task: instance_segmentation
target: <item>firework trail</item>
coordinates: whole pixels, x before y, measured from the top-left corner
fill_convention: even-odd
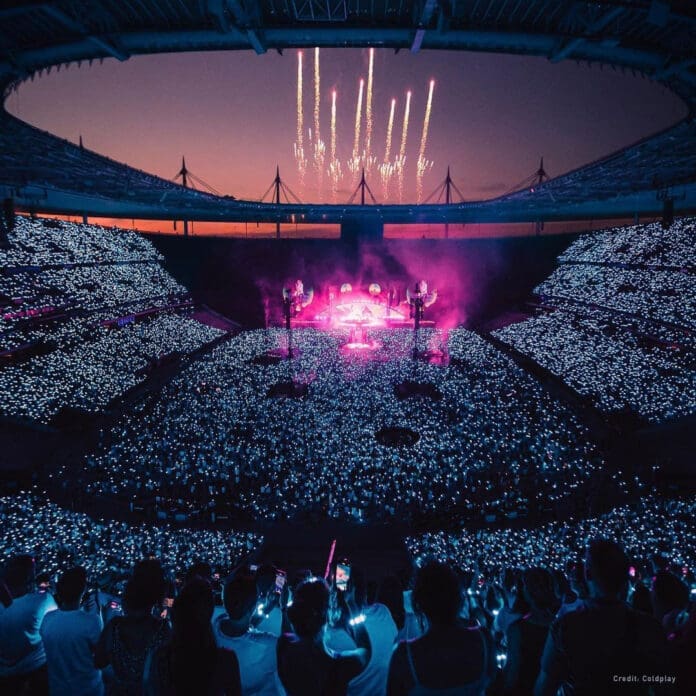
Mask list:
[[[349,168],[354,175],[360,170],[360,154],[359,150],[361,126],[362,114],[362,106],[364,86],[364,79],[361,78],[359,85],[359,92],[356,106],[355,123],[354,143],[353,146],[352,157],[349,163]]]
[[[396,98],[392,98],[387,130],[384,161],[388,162],[390,158],[392,142],[393,125],[395,112],[396,102]]]
[[[417,162],[416,182],[417,196],[417,202],[420,202],[422,197],[423,177],[427,169],[432,168],[432,163],[425,159],[425,151],[427,143],[428,132],[431,113],[433,96],[435,81],[431,79],[429,86],[429,90],[424,119],[420,144],[419,154]]]
[[[410,107],[412,92],[409,90],[407,94],[404,112],[401,137],[399,153],[395,164],[398,180],[399,202],[403,202],[403,188],[405,159],[405,155],[410,113]]]
[[[335,200],[337,195],[337,189],[339,181],[341,177],[341,168],[340,163],[336,157],[337,138],[336,129],[336,105],[337,95],[336,90],[333,90],[332,95],[331,120],[330,160],[329,167],[329,175],[331,182],[333,200]]]
[[[375,162],[372,157],[371,147],[373,124],[372,102],[373,96],[373,82],[374,60],[374,48],[369,48],[369,59],[366,102],[366,122],[364,163],[368,173]]]
[[[319,192],[321,192],[323,181],[325,153],[325,145],[321,138],[320,129],[320,105],[321,101],[320,78],[320,50],[317,46],[314,50],[314,152],[314,163],[318,179],[318,186]]]
[[[331,130],[330,153],[331,160],[334,161],[336,158],[336,106],[337,94],[336,90],[333,90],[332,95],[331,122]]]
[[[303,108],[303,55],[302,51],[298,51],[297,56],[298,60],[297,69],[297,130],[296,141],[294,145],[294,154],[297,165],[300,182],[303,186],[306,167],[306,160],[304,154],[303,133],[304,129]]]
[[[396,103],[396,98],[391,99],[391,106],[388,121],[384,158],[383,162],[380,166],[380,173],[382,181],[383,193],[385,202],[388,198],[388,193],[389,181],[394,171],[394,166],[390,161],[392,142],[393,125]]]

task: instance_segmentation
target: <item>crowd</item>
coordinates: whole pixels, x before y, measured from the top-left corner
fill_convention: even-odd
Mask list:
[[[114,399],[142,381],[150,362],[175,352],[189,353],[221,336],[221,332],[167,309],[189,294],[161,266],[162,257],[147,240],[132,232],[108,230],[94,225],[17,217],[14,230],[8,234],[10,246],[0,250],[0,351],[24,353],[18,358],[4,360],[0,368],[0,415],[26,418],[46,424],[64,407],[91,413],[101,411]],[[162,312],[135,323],[136,313],[154,309]],[[116,326],[105,325],[115,319]]]
[[[694,413],[696,409],[696,382],[694,378],[696,347],[693,330],[696,325],[696,285],[694,281],[696,230],[693,219],[680,219],[667,229],[656,223],[619,227],[580,236],[559,258],[561,264],[551,276],[536,288],[536,293],[557,309],[493,332],[495,336],[531,358],[564,381],[578,393],[591,399],[598,408],[608,414],[632,412],[648,422],[656,423]]]
[[[106,228],[96,225],[50,219],[16,216],[14,228],[8,235],[9,246],[0,250],[0,268],[17,270],[36,267],[82,264],[163,261],[162,255],[141,235],[121,228]]]
[[[181,315],[172,313],[159,315],[139,323],[132,323],[116,329],[92,325],[89,341],[79,334],[76,341],[72,322],[66,323],[54,334],[56,338],[70,336],[66,346],[59,346],[47,353],[35,356],[30,360],[0,367],[0,391],[3,395],[0,405],[0,415],[23,417],[45,424],[63,408],[70,407],[89,413],[101,412],[111,401],[144,380],[150,362],[173,352],[189,353],[218,338],[223,332]]]
[[[169,303],[172,299],[186,297],[189,292],[171,277],[160,264],[163,258],[148,241],[132,232],[111,230],[94,225],[17,217],[14,230],[8,234],[9,246],[0,250],[0,334],[8,333],[49,310],[90,315],[93,319],[118,316],[118,309],[125,306],[128,314],[137,311],[134,307]]]
[[[558,258],[561,263],[625,264],[635,266],[693,269],[696,264],[694,254],[694,243],[696,236],[696,221],[692,218],[679,218],[666,229],[658,222],[623,226],[596,231],[582,235]]]
[[[273,365],[259,365],[257,359],[286,340],[283,330],[248,331],[219,346],[170,382],[148,415],[125,414],[105,436],[102,448],[87,460],[87,478],[76,485],[90,494],[122,494],[138,498],[212,500],[259,518],[273,519],[311,510],[340,519],[406,518],[456,510],[464,516],[523,515],[540,505],[583,504],[588,484],[601,469],[602,460],[587,431],[570,409],[552,397],[532,378],[483,339],[463,329],[421,332],[422,344],[444,345],[452,362],[446,366],[411,360],[412,334],[409,330],[376,330],[369,337],[381,346],[370,356],[341,349],[349,333],[296,330],[292,335],[298,358]],[[392,447],[377,441],[374,433],[385,427],[409,428],[420,436],[415,446]],[[422,397],[399,399],[394,387],[406,381],[433,385],[442,395],[441,401]],[[292,380],[309,386],[305,398],[270,398],[274,385]]]
[[[349,331],[294,330],[292,360],[273,359],[288,348],[288,333],[277,329],[244,332],[205,354],[172,379],[150,403],[124,412],[103,431],[83,470],[70,464],[47,474],[55,493],[126,499],[132,507],[155,506],[160,514],[185,509],[274,521],[308,513],[345,520],[410,522],[447,516],[450,530],[458,519],[505,523],[506,527],[423,534],[405,540],[416,568],[413,580],[399,569],[370,583],[359,567],[343,560],[326,582],[305,571],[292,578],[278,568],[248,565],[264,540],[255,533],[96,519],[49,502],[44,491],[0,497],[0,692],[68,694],[424,694],[511,694],[602,693],[627,689],[634,674],[643,693],[694,693],[696,498],[651,498],[587,516],[600,491],[618,495],[643,482],[605,464],[593,435],[570,408],[483,337],[461,328],[450,331],[420,329],[420,347],[442,352],[440,361],[412,360],[413,334],[408,330],[370,330],[367,350],[348,350]],[[175,351],[189,354],[222,334],[172,311],[108,328],[103,321],[133,313],[186,292],[159,265],[161,258],[150,244],[135,235],[90,226],[18,219],[8,249],[0,250],[1,345],[11,350],[36,341],[50,349],[0,367],[0,414],[47,422],[66,406],[97,412],[138,382],[151,361]],[[629,227],[581,237],[561,258],[562,265],[537,291],[564,300],[560,309],[499,331],[494,335],[535,359],[607,413],[629,408],[652,422],[693,412],[694,309],[692,223],[677,221],[671,236],[652,226]],[[39,324],[32,318],[48,306],[80,312]],[[562,520],[539,525],[514,520],[552,511]],[[399,428],[413,436],[397,445],[375,434]]]
[[[543,566],[554,570],[564,570],[567,562],[573,559],[588,538],[601,536],[621,541],[631,559],[646,561],[653,552],[663,554],[671,566],[694,570],[696,566],[696,498],[666,501],[646,496],[638,502],[616,508],[599,516],[548,523],[532,529],[462,530],[455,533],[437,532],[406,539],[409,550],[418,565],[431,558],[448,562],[470,573],[477,569],[487,576],[493,576],[505,567]]]
[[[551,302],[556,301],[597,305],[603,308],[691,329],[696,327],[696,284],[692,281],[696,262],[696,228],[693,218],[679,219],[666,230],[656,223],[614,228],[580,236],[558,259],[561,263],[554,273],[534,290],[537,294]]]
[[[691,332],[673,329],[637,318],[588,307],[568,307],[542,314],[493,332],[495,336],[531,358],[559,377],[575,391],[590,398],[599,409],[608,414],[629,410],[654,423],[692,414],[696,411],[696,381],[693,376],[696,363],[696,340]]]
[[[25,493],[17,495],[0,497],[0,526],[3,531],[0,541],[0,564],[19,552],[32,555],[44,573],[51,576],[73,564],[83,565],[94,578],[110,576],[117,577],[128,571],[140,559],[155,555],[169,568],[179,572],[198,561],[207,561],[221,574],[229,573],[244,557],[261,545],[262,537],[252,533],[180,528],[165,525],[132,524],[113,520],[95,520],[84,514],[72,511],[47,501],[44,494]]]
[[[166,553],[132,554],[120,591],[101,593],[88,556],[66,557],[55,574],[44,572],[43,558],[21,553],[20,542],[4,560],[0,583],[0,688],[15,694],[149,694],[153,695],[196,694],[396,696],[423,693],[555,696],[559,688],[570,694],[625,693],[693,693],[696,683],[693,657],[696,621],[694,551],[696,499],[670,501],[645,500],[639,507],[618,509],[598,518],[557,528],[529,529],[504,542],[488,531],[490,545],[469,538],[453,553],[443,553],[431,539],[409,540],[417,555],[415,573],[387,569],[378,577],[368,577],[358,564],[346,559],[332,566],[326,582],[308,570],[293,569],[290,574],[273,566],[244,563],[225,573],[209,552],[203,562],[190,555],[183,566],[169,566]],[[434,554],[438,559],[424,558],[421,547]],[[627,531],[624,544],[612,540]]]
[[[83,313],[92,313],[101,310],[100,314],[113,313],[122,305],[162,298],[184,297],[187,293],[186,289],[175,281],[157,262],[131,262],[119,264],[101,264],[43,269],[34,272],[24,271],[10,275],[0,275],[0,294],[13,299],[12,313],[6,313],[3,324],[17,322],[24,316],[13,317],[22,311],[29,312],[46,307],[54,307],[67,310],[78,309]]]
[[[657,269],[627,268],[585,264],[562,264],[549,277],[534,290],[537,294],[552,301],[556,299],[572,303],[579,302],[692,329],[696,328],[696,285],[693,274],[689,272]]]

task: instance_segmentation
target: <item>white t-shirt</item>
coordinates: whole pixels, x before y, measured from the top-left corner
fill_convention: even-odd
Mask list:
[[[58,609],[53,596],[49,593],[30,593],[13,600],[10,606],[6,607],[0,602],[0,677],[26,674],[42,666],[47,661],[39,630],[45,615]]]
[[[277,637],[281,636],[282,630],[282,613],[279,607],[274,606],[270,613],[265,617],[262,620],[255,628],[260,631],[269,633]]]
[[[216,618],[213,622],[213,628],[217,646],[233,650],[237,656],[239,664],[243,696],[283,696],[285,693],[277,673],[277,659],[276,654],[277,638],[272,634],[250,628],[243,636],[232,637],[223,633],[220,626],[227,618],[226,614]]]
[[[102,629],[102,622],[99,615],[78,610],[52,612],[45,617],[41,627],[41,634],[45,648],[50,690],[51,696],[100,696],[104,693],[101,671],[94,666],[94,649]]]
[[[360,696],[368,694],[384,694],[386,689],[389,667],[397,634],[397,627],[387,607],[381,604],[373,604],[363,610],[365,617],[364,625],[369,635],[372,651],[370,661],[362,673],[349,682],[348,696]],[[333,650],[342,651],[356,647],[348,635],[343,631],[328,630],[325,639],[326,646]],[[351,646],[346,639],[350,640]]]

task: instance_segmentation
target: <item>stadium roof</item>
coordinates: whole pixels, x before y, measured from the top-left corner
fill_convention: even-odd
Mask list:
[[[605,64],[646,75],[676,92],[689,105],[689,118],[669,131],[536,188],[492,201],[454,206],[379,206],[379,215],[386,221],[438,219],[453,221],[535,219],[561,219],[655,212],[662,207],[657,197],[674,196],[676,208],[696,208],[696,4],[691,0],[633,0],[594,2],[571,0],[264,0],[68,0],[38,2],[9,0],[0,5],[0,84],[7,88],[55,65],[106,58],[126,60],[133,55],[164,52],[211,50],[281,50],[291,47],[338,46],[376,46],[410,50],[449,49],[543,56],[554,62],[569,59]],[[213,220],[274,219],[294,214],[324,221],[341,219],[343,206],[260,206],[194,193],[71,145],[2,114],[0,181],[22,205],[23,193],[45,211],[162,218],[183,211],[187,216]],[[94,168],[80,180],[87,157]]]
[[[595,61],[641,71],[653,79],[664,82],[690,102],[696,98],[696,8],[692,0],[606,0],[599,2],[568,0],[336,0],[68,0],[45,2],[9,0],[1,9],[0,76],[25,76],[50,65],[104,57],[126,60],[130,55],[176,51],[238,49],[268,50],[304,46],[378,46],[398,48],[475,50],[545,56],[555,62],[566,59]]]

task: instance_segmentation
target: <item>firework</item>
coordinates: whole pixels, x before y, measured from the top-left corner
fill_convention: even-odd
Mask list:
[[[395,165],[398,178],[399,202],[403,201],[403,188],[405,161],[405,154],[410,114],[410,108],[412,93],[409,89],[407,93],[403,119],[399,153]]]
[[[369,59],[366,102],[366,122],[365,143],[364,164],[369,174],[371,167],[374,163],[372,159],[371,145],[373,124],[372,104],[373,92],[374,51],[374,48],[369,48]]]
[[[396,103],[396,98],[391,99],[391,106],[388,120],[384,159],[380,167],[380,172],[385,202],[388,198],[388,193],[389,181],[394,172],[394,165],[390,163],[392,141],[393,125]]]
[[[354,139],[353,150],[351,160],[349,163],[349,169],[355,174],[360,170],[360,153],[359,149],[362,115],[362,106],[364,86],[364,79],[361,78],[359,85],[359,92],[356,106]]]
[[[320,127],[320,108],[321,100],[320,77],[320,50],[317,46],[314,51],[314,150],[314,163],[318,178],[318,185],[319,191],[321,191],[323,180],[325,152],[325,145],[321,138]]]
[[[303,55],[302,51],[298,51],[297,56],[298,60],[297,67],[297,130],[296,141],[294,147],[294,154],[298,169],[301,184],[304,184],[304,177],[306,169],[306,160],[304,155],[303,130],[304,132],[303,105]]]
[[[425,159],[425,152],[427,141],[432,104],[435,81],[431,79],[430,83],[421,137],[419,153],[417,163],[416,182],[417,198],[417,202],[420,202],[422,197],[423,176],[428,169],[432,167],[432,163]]]
[[[336,157],[337,138],[336,129],[336,107],[337,95],[336,90],[332,90],[331,125],[330,156],[329,171],[329,175],[331,182],[333,199],[336,199],[338,183],[341,177],[341,168],[340,163]]]
[[[331,159],[333,162],[336,158],[336,109],[337,93],[335,89],[332,92],[331,124],[331,130],[330,153]]]

